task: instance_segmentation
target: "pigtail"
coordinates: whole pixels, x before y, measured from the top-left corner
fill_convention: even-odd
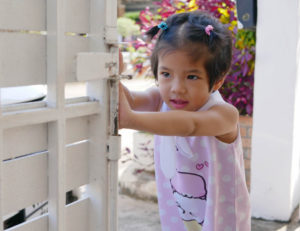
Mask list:
[[[205,32],[208,37],[208,47],[211,48],[212,48],[214,40],[217,39],[217,35],[215,31],[214,32],[214,28],[213,26],[209,24],[209,25],[206,26],[204,30],[205,30]]]
[[[147,36],[151,39],[157,34],[160,29],[163,31],[166,31],[168,28],[168,26],[166,22],[162,21],[159,25],[153,27],[148,31],[146,33]]]
[[[150,30],[149,29],[146,33],[146,36],[152,40],[155,35],[159,32],[160,28],[157,26],[152,27]]]
[[[212,30],[209,36],[208,34],[209,38],[208,43],[209,48],[212,48],[213,46],[214,41],[217,39],[217,34],[213,31]]]

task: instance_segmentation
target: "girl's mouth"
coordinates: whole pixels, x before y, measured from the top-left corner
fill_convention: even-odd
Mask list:
[[[171,99],[170,102],[172,106],[176,109],[181,109],[185,107],[188,103],[189,102],[184,100],[178,99]]]

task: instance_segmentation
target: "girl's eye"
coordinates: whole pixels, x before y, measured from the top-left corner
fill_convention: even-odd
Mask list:
[[[188,77],[187,78],[191,80],[195,80],[199,79],[199,77],[195,75],[188,75]]]
[[[169,78],[170,76],[171,75],[167,72],[162,72],[161,75],[166,78]]]

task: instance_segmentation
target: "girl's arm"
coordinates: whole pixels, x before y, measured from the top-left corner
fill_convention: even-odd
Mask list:
[[[123,91],[129,104],[131,109],[135,111],[158,111],[161,103],[161,100],[159,92],[157,87],[152,87],[143,92],[139,91],[129,91],[121,82],[120,84],[120,92]]]
[[[237,135],[237,126],[239,114],[236,108],[229,104],[224,104],[216,105],[206,111],[191,112],[191,111],[174,110],[166,112],[138,112],[131,109],[127,100],[121,95],[125,92],[120,92],[121,97],[120,100],[120,117],[121,121],[120,126],[122,128],[127,128],[144,131],[160,135],[192,136],[223,136],[229,133],[232,137]]]
[[[131,92],[120,82],[119,86],[120,92],[123,91],[132,110],[139,111],[156,111],[159,109],[161,102],[160,95],[157,87],[153,87],[143,92]],[[124,68],[123,57],[121,52],[119,49],[119,71],[120,75],[123,72]]]

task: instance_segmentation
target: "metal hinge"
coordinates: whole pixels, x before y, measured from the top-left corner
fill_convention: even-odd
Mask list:
[[[119,135],[115,135],[117,136],[111,136],[109,137],[109,141],[107,147],[107,156],[108,160],[113,161],[118,161],[120,159],[121,155],[121,136]]]

